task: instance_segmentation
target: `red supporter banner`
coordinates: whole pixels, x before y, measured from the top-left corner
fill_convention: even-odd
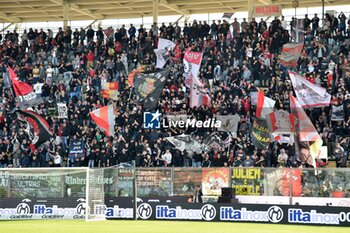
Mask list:
[[[282,9],[280,5],[267,5],[265,6],[255,6],[254,9],[254,16],[268,16],[281,15],[281,13]]]

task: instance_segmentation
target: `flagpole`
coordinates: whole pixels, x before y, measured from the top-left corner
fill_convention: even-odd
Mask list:
[[[129,96],[127,105],[127,109],[128,109],[131,97],[133,90],[133,86],[131,86]]]

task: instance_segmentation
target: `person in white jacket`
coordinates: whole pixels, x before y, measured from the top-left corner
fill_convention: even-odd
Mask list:
[[[166,151],[163,155],[162,158],[164,162],[165,166],[169,167],[171,166],[172,158],[172,154],[171,154],[169,149],[166,149]]]

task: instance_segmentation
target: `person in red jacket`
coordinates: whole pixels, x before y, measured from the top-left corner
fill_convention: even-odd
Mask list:
[[[93,67],[94,63],[94,54],[92,50],[90,50],[86,57],[87,59],[87,66],[88,68]]]

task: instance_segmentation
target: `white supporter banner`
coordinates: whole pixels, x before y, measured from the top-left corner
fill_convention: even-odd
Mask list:
[[[57,103],[57,118],[60,119],[67,119],[68,117],[68,109],[66,103]]]

